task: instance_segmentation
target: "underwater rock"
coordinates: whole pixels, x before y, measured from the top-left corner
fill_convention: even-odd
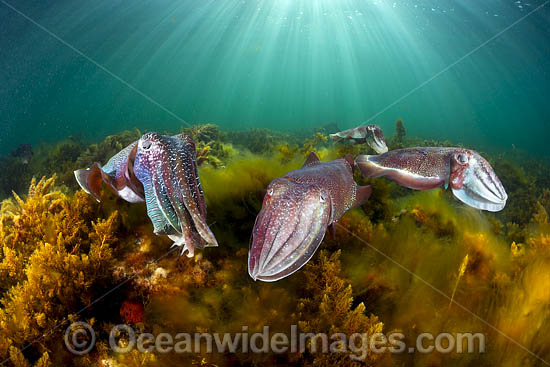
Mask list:
[[[182,246],[182,254],[187,250],[189,258],[194,255],[194,247],[217,246],[217,242],[206,222],[206,206],[197,168],[195,143],[190,136],[183,134],[172,136],[165,136],[154,133],[147,133],[117,154],[103,167],[99,163],[95,163],[89,168],[75,171],[75,176],[82,189],[99,200],[101,199],[100,190],[101,182],[105,182],[110,189],[121,198],[131,203],[146,202],[148,215],[154,226],[155,235],[168,235],[174,242],[174,246]]]
[[[328,162],[321,162],[315,153],[311,153],[301,169],[290,172],[283,177],[273,180],[268,187],[261,210],[257,218],[253,231],[249,254],[248,271],[253,280],[275,281],[290,275],[303,266],[313,255],[323,239],[328,226],[335,223],[346,211],[367,201],[372,191],[370,186],[357,186],[353,178],[353,159],[349,157]]]
[[[363,125],[357,127],[339,132],[334,134],[330,134],[331,139],[337,142],[340,142],[346,140],[352,140],[357,144],[362,143],[366,143],[379,154],[387,152],[388,148],[381,128],[377,125]]]
[[[405,187],[417,190],[425,190],[450,185],[453,193],[458,199],[466,204],[475,208],[494,212],[502,210],[506,204],[507,196],[505,190],[490,164],[475,151],[461,148],[431,147],[418,147],[391,151],[381,155],[360,155],[354,160],[365,178],[386,177]]]

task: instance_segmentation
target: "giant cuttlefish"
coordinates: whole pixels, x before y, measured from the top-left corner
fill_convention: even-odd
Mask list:
[[[450,186],[455,197],[466,204],[475,208],[494,212],[502,210],[505,206],[507,199],[507,195],[503,186],[490,164],[475,151],[461,148],[433,147],[416,147],[391,151],[380,155],[361,155],[356,158],[355,162],[364,177],[386,177],[405,187],[418,190],[425,190],[443,186]]]
[[[118,196],[131,203],[146,202],[148,215],[154,226],[154,233],[158,235],[166,235],[174,241],[174,246],[182,246],[182,254],[187,250],[189,258],[194,255],[194,247],[217,246],[217,242],[206,222],[206,205],[198,173],[196,161],[195,143],[190,136],[183,134],[172,136],[165,136],[154,133],[147,133],[111,158],[105,166],[95,163],[89,168],[75,171],[75,176],[82,189],[100,201],[100,187],[102,181]]]
[[[388,150],[382,130],[378,125],[370,124],[372,125],[363,125],[336,133],[332,134],[328,134],[333,141],[340,142],[346,140],[350,140],[357,144],[366,143],[379,154],[387,152]]]
[[[357,186],[353,178],[353,158],[350,156],[329,162],[320,162],[316,153],[311,153],[302,168],[288,173],[284,177],[274,179],[268,186],[261,210],[255,222],[250,247],[248,261],[248,271],[253,280],[275,281],[290,275],[303,266],[313,255],[323,239],[328,226],[335,223],[349,209],[361,205],[367,201],[372,191],[370,186]]]

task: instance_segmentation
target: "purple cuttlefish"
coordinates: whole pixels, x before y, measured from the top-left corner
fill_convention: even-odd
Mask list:
[[[329,135],[332,140],[338,142],[350,140],[357,144],[366,143],[379,154],[387,152],[388,150],[382,130],[378,125],[370,124],[372,125],[363,125],[336,133]]]
[[[401,185],[412,189],[421,190],[431,189],[443,186],[446,188],[450,186],[455,197],[466,204],[472,207],[493,212],[500,211],[505,207],[507,196],[505,189],[489,163],[475,151],[463,148],[435,147],[417,147],[390,151],[380,155],[361,155],[356,158],[355,162],[365,178],[385,177],[394,181]]]
[[[206,222],[206,205],[198,173],[196,161],[195,143],[190,136],[183,134],[172,136],[165,136],[155,133],[147,133],[111,158],[105,166],[95,163],[89,168],[75,171],[75,177],[82,188],[100,202],[100,188],[102,181],[118,196],[131,203],[146,202],[148,215],[154,227],[154,233],[158,235],[166,235],[174,241],[174,246],[182,246],[181,254],[188,251],[187,257],[193,256],[195,247],[217,246],[217,242]]]
[[[359,206],[367,201],[372,191],[371,186],[357,186],[353,178],[353,158],[349,156],[328,162],[321,162],[315,153],[311,153],[302,168],[288,173],[284,177],[273,180],[268,186],[261,210],[256,219],[251,240],[248,261],[248,271],[253,280],[275,281],[290,275],[302,267],[313,255],[323,239],[328,226],[336,223],[345,212],[354,207]]]

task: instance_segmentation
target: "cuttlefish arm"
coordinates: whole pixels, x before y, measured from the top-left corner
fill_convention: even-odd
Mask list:
[[[372,125],[363,125],[336,133],[329,135],[332,140],[338,142],[349,140],[353,141],[357,144],[366,143],[379,154],[387,152],[388,150],[382,130],[378,125],[370,124]]]
[[[433,147],[418,147],[391,151],[380,155],[361,155],[356,158],[355,163],[365,178],[384,177],[392,180],[405,187],[418,190],[425,190],[443,186],[450,187],[455,197],[466,204],[475,208],[494,212],[502,210],[505,206],[507,199],[507,194],[501,182],[488,162],[475,151],[461,148]]]
[[[261,210],[255,223],[250,244],[248,267],[250,276],[255,280],[276,281],[294,273],[309,261],[323,240],[328,226],[336,222],[346,211],[367,201],[371,193],[371,186],[360,187],[355,184],[352,174],[353,160],[349,158],[336,160],[331,162],[321,162],[313,152],[302,168],[272,181],[268,187]]]
[[[94,197],[97,201],[101,201],[101,182],[105,183],[113,193],[125,200],[132,203],[143,202],[145,199],[143,185],[135,176],[133,170],[133,166],[137,150],[137,142],[134,142],[115,155],[102,167],[100,163],[95,163],[89,168],[74,171],[75,178],[82,189],[86,192]]]
[[[182,246],[182,254],[187,251],[189,256],[193,256],[195,247],[202,248],[206,246],[218,246],[214,235],[206,223],[206,205],[198,173],[196,162],[195,144],[189,136],[183,134],[175,136],[164,136],[154,133],[147,133],[138,142],[135,164],[135,173],[139,180],[144,183],[148,213],[155,227],[155,233],[168,235],[174,242],[175,246]]]
[[[164,193],[168,195],[170,205],[174,209],[181,224],[181,231],[190,256],[193,254],[193,248],[188,244],[193,243],[193,247],[217,246],[218,244],[215,237],[206,222],[206,206],[197,168],[194,143],[186,134],[173,137],[165,137],[169,142],[167,150],[167,160],[171,163],[171,170],[158,165],[156,174],[153,174],[156,192],[160,195]],[[194,235],[197,231],[199,236]]]

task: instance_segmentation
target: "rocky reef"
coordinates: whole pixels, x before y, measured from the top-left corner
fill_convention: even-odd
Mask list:
[[[97,161],[102,162],[140,136],[139,130],[121,132],[93,145],[74,137],[51,147],[40,146],[27,164],[6,157],[0,163],[14,174],[0,180],[2,198],[0,225],[0,359],[8,366],[271,366],[332,366],[371,365],[459,366],[464,365],[536,366],[550,359],[550,343],[544,335],[550,326],[550,220],[550,186],[547,163],[517,153],[485,154],[506,187],[509,197],[507,209],[495,214],[482,213],[455,202],[451,194],[441,189],[415,193],[383,179],[364,179],[355,174],[357,184],[374,186],[369,202],[346,213],[321,245],[321,249],[301,271],[277,283],[254,282],[247,274],[248,242],[262,199],[262,192],[271,180],[299,167],[308,153],[315,150],[324,161],[348,154],[366,154],[366,146],[334,144],[319,130],[298,138],[266,130],[224,131],[212,123],[179,130],[190,134],[198,144],[199,170],[208,207],[208,221],[221,246],[197,254],[194,258],[179,257],[166,238],[154,235],[143,204],[129,205],[107,193],[101,205],[77,188],[71,172]],[[130,325],[137,333],[199,334],[218,333],[260,333],[269,325],[269,334],[289,333],[294,325],[300,332],[354,335],[401,332],[407,345],[413,345],[419,333],[483,333],[486,342],[485,353],[391,353],[362,348],[334,353],[317,352],[324,340],[311,339],[295,351],[250,353],[238,348],[234,353],[211,352],[206,348],[167,352],[114,352],[110,340],[110,331],[118,324]],[[72,354],[63,342],[68,326],[83,321],[95,329],[95,346],[85,355]],[[405,123],[398,119],[395,135],[389,141],[390,149],[415,145],[450,146],[450,142],[427,141],[406,135]],[[128,346],[128,334],[121,332],[115,335],[118,348]]]

